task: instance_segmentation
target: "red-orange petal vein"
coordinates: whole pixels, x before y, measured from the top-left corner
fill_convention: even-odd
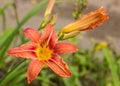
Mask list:
[[[50,36],[50,39],[54,30],[51,24],[48,24],[44,29],[42,32],[41,39],[43,41],[47,41]]]
[[[33,81],[39,73],[42,67],[42,62],[41,62],[37,60],[32,60],[30,64],[29,65],[27,73],[27,77],[28,83],[31,83],[32,79]]]
[[[56,55],[55,55],[52,57],[53,58],[47,61],[44,61],[44,63],[50,67],[55,73],[63,77],[70,77],[71,75],[71,73],[67,66],[67,65],[63,60],[63,59]]]
[[[37,58],[35,54],[35,50],[37,46],[36,44],[32,43],[26,43],[28,44],[24,44],[19,47],[10,49],[8,51],[8,55],[13,56],[19,57],[26,58],[34,59]]]
[[[51,48],[53,48],[55,45],[58,39],[58,37],[54,29],[53,28],[53,32],[49,42]]]

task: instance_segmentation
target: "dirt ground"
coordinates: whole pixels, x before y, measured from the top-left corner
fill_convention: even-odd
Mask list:
[[[88,4],[86,9],[84,10],[83,14],[85,14],[91,11],[93,11],[101,7],[102,6],[106,8],[109,16],[109,20],[101,26],[96,29],[90,31],[86,31],[86,33],[82,33],[84,38],[83,39],[79,41],[81,47],[84,48],[90,49],[93,45],[92,41],[91,43],[91,38],[93,38],[97,41],[106,41],[111,38],[112,40],[113,47],[117,50],[118,53],[120,53],[120,22],[119,24],[120,18],[120,0],[88,0]],[[57,13],[58,14],[57,23],[55,26],[57,28],[61,28],[70,23],[74,21],[72,15],[73,7],[72,3],[68,2],[64,3],[61,3],[55,6],[53,13]],[[29,1],[31,0],[16,0],[18,9],[19,17],[20,21],[35,4],[33,4]],[[43,13],[44,12],[40,13],[35,16],[27,22],[23,28],[31,27],[36,28],[38,27],[43,17]],[[11,26],[15,27],[16,23],[14,14],[13,9],[14,8],[10,7],[6,10],[7,24],[8,27]],[[6,3],[11,0],[0,0],[0,8]],[[2,28],[2,19],[0,16],[0,28]]]

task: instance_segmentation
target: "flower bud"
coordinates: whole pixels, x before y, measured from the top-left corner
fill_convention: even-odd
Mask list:
[[[108,18],[108,14],[107,16],[106,12],[104,8],[101,8],[97,10],[88,14],[83,16],[83,17],[80,18],[76,21],[64,27],[62,30],[63,33],[69,33],[74,31],[78,31],[89,30],[94,28],[100,25],[105,22]]]

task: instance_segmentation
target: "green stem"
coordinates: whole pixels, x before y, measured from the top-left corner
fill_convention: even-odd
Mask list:
[[[17,24],[19,24],[19,19],[17,9],[15,1],[13,4],[13,7],[16,19]]]
[[[4,11],[2,14],[2,23],[3,23],[2,27],[3,31],[5,30],[6,26],[6,19]]]
[[[102,47],[103,51],[105,55],[105,59],[106,59],[111,72],[113,78],[114,86],[120,86],[120,82],[119,78],[118,67],[114,59],[111,55],[107,47]]]
[[[13,2],[9,2],[3,6],[0,10],[0,15],[10,6],[14,3]]]

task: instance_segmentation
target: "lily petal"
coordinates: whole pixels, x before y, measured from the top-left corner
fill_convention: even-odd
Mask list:
[[[38,43],[40,38],[40,36],[39,32],[34,29],[30,28],[28,28],[23,31],[26,36],[31,39],[32,42]]]
[[[41,36],[41,41],[43,42],[47,40],[48,41],[49,41],[51,37],[54,30],[51,24],[48,24],[44,29]]]
[[[50,42],[49,43],[51,48],[53,48],[55,45],[58,39],[58,37],[54,29],[53,28],[53,32],[52,35],[50,39]]]
[[[27,73],[27,77],[28,83],[31,83],[32,79],[33,81],[39,73],[42,67],[42,62],[41,62],[38,60],[32,60],[30,64],[29,65]]]
[[[19,47],[10,49],[9,51],[8,49],[8,55],[13,56],[20,57],[33,59],[37,58],[35,54],[35,50],[37,46],[37,44],[33,43],[26,43],[28,44],[24,44]]]
[[[63,43],[57,43],[54,48],[55,52],[56,53],[60,54],[71,53],[77,51],[77,47],[74,45],[70,43],[65,42]]]
[[[44,63],[50,67],[55,73],[63,77],[70,77],[71,75],[71,73],[68,68],[67,65],[63,60],[63,59],[56,55],[55,55],[52,57],[53,58],[47,61],[44,61]]]

